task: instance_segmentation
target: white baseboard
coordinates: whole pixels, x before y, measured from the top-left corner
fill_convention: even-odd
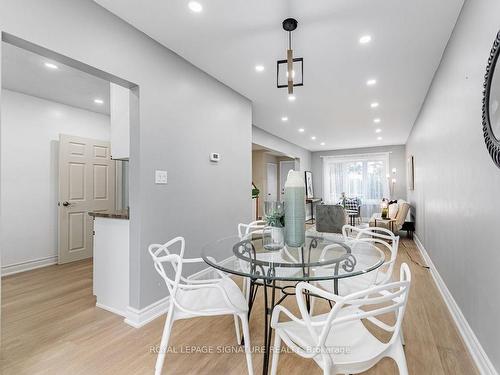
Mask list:
[[[125,311],[120,310],[115,308],[104,305],[100,303],[96,302],[96,307],[103,309],[118,315],[125,317],[127,316]]]
[[[139,310],[129,306],[128,307],[125,315],[126,317],[124,321],[125,323],[130,325],[135,328],[139,328],[143,326],[157,318],[166,313],[170,304],[170,300],[169,295],[149,305],[144,308]]]
[[[49,257],[41,258],[4,266],[2,266],[1,271],[1,277],[5,276],[36,269],[39,268],[45,267],[50,265],[57,264],[58,258],[57,256],[51,256]]]
[[[423,245],[416,234],[414,236],[414,240],[426,263],[430,268],[431,274],[445,302],[472,357],[480,373],[484,375],[498,375],[498,373],[489,359],[487,355],[452,295],[440,275]]]
[[[141,309],[138,309],[128,306],[124,316],[126,317],[124,322],[136,328],[139,328],[145,325],[163,315],[167,312],[170,304],[170,298],[167,296]],[[207,267],[187,278],[192,279],[213,278],[217,277],[215,269],[211,267]],[[224,264],[228,262],[234,262],[236,257],[232,256],[218,263],[220,264]]]

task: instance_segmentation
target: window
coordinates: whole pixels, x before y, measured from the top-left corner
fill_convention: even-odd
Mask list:
[[[363,204],[376,204],[384,197],[388,197],[389,193],[389,187],[387,177],[389,173],[389,153],[373,154],[323,157],[323,171],[324,195],[323,199],[328,203],[337,203],[340,199],[342,193],[344,192],[347,197],[358,197],[362,199]]]

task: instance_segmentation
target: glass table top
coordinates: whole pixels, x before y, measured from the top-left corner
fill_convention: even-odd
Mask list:
[[[384,252],[369,242],[351,239],[345,240],[341,236],[330,235],[326,236],[306,235],[305,244],[300,247],[291,247],[285,246],[279,250],[268,250],[263,247],[262,237],[256,236],[242,241],[238,236],[224,238],[207,244],[202,248],[202,257],[206,263],[212,267],[228,273],[256,279],[275,280],[304,281],[339,279],[358,275],[374,271],[384,263],[385,259]]]

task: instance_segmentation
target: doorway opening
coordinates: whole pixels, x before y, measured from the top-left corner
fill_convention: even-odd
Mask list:
[[[89,212],[114,212],[128,209],[128,171],[129,129],[113,129],[112,123],[117,107],[123,111],[116,99],[116,92],[122,90],[138,95],[138,90],[123,81],[119,85],[107,78],[105,73],[55,53],[8,35],[2,34],[2,95],[0,164],[2,245],[1,277],[51,265],[72,262],[93,257],[93,220]],[[131,110],[128,102],[126,116],[130,117]]]
[[[290,170],[299,170],[300,163],[299,159],[285,154],[279,151],[275,150],[253,143],[252,146],[252,181],[254,186],[259,190],[258,199],[252,199],[252,220],[261,220],[264,216],[264,206],[266,201],[282,201],[284,198],[284,187],[287,175]]]

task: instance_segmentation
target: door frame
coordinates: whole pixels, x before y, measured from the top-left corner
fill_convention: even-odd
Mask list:
[[[268,162],[266,164],[266,186],[265,184],[266,192],[266,200],[268,200],[269,194],[268,187],[269,189],[269,166],[273,166],[274,168],[275,175],[276,181],[275,180],[276,190],[273,195],[276,195],[276,202],[278,199],[278,188],[279,184],[278,179],[278,166],[276,163]]]

